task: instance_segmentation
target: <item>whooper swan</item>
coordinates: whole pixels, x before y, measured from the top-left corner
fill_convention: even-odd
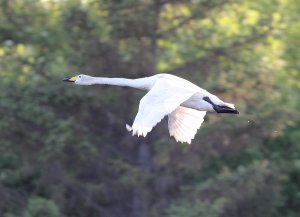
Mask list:
[[[222,113],[240,114],[235,108],[234,104],[224,102],[216,96],[201,88],[185,79],[169,74],[159,74],[149,77],[135,79],[117,78],[95,77],[81,74],[70,78],[63,79],[63,81],[73,82],[78,85],[85,85],[102,84],[122,86],[126,86],[150,91],[140,100],[138,112],[132,126],[126,124],[126,128],[128,131],[132,131],[132,135],[145,136],[151,131],[154,126],[162,120],[164,116],[168,115],[168,125],[170,136],[174,136],[176,141],[190,143],[204,120],[204,117],[207,111]]]

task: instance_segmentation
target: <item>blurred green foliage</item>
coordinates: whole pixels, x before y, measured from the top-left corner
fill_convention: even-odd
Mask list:
[[[28,207],[24,214],[24,217],[59,217],[62,215],[60,215],[58,207],[51,201],[41,198],[31,198],[29,202],[28,203]]]
[[[300,73],[299,18],[300,2],[296,0],[194,0],[190,1],[162,0],[0,0],[0,190],[0,216],[11,217],[127,217],[182,217],[254,217],[299,216],[300,206],[300,134],[299,103]],[[208,114],[192,145],[179,144],[169,137],[165,121],[154,128],[147,138],[132,137],[125,129],[125,123],[132,123],[137,110],[138,103],[144,92],[127,88],[99,86],[81,87],[60,82],[62,78],[80,73],[108,77],[125,77],[132,78],[148,76],[158,73],[170,73],[186,78],[216,94],[226,101],[234,102],[241,112],[239,116]]]

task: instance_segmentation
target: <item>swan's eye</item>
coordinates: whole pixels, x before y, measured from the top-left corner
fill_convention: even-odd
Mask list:
[[[79,78],[83,77],[81,76],[80,74]]]

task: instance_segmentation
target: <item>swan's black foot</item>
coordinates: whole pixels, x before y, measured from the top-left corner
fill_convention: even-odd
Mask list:
[[[226,113],[235,114],[239,114],[238,110],[237,110],[233,108],[231,108],[225,105],[218,105],[212,102],[212,101],[209,97],[205,96],[207,97],[203,97],[203,101],[204,100],[212,105],[214,110],[218,113]]]

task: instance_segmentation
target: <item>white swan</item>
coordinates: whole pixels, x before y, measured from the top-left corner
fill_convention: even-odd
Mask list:
[[[218,113],[228,113],[237,114],[239,113],[235,108],[233,104],[224,102],[216,96],[188,81],[182,78],[168,74],[159,74],[149,77],[134,79],[116,78],[94,77],[82,74],[69,78],[62,79],[65,81],[74,82],[75,84],[82,85],[105,84],[110,85],[127,86],[150,91],[140,100],[139,109],[132,126],[126,124],[126,128],[128,131],[132,131],[132,135],[143,136],[145,137],[152,129],[155,125],[161,121],[164,116],[168,115],[168,125],[170,136],[174,136],[177,142],[185,142],[190,143],[203,122],[206,111],[214,111]]]

